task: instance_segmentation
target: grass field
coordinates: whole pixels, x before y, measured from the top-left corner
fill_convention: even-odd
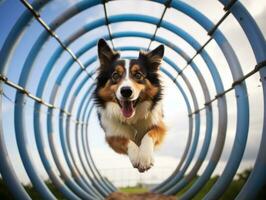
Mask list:
[[[138,193],[143,193],[148,192],[148,189],[144,187],[141,187],[138,186],[134,187],[129,187],[119,188],[120,191],[123,192],[131,194]]]
[[[251,170],[247,169],[242,172],[243,173],[238,174],[236,179],[232,181],[225,193],[222,196],[219,200],[234,200],[237,195],[246,181],[249,175]],[[199,200],[203,199],[203,198],[215,183],[219,177],[215,176],[216,177],[211,178],[199,192],[192,200]],[[149,190],[147,188],[139,187],[129,187],[125,188],[123,188],[119,189],[123,192],[130,193],[141,193],[146,192]],[[257,197],[252,200],[266,200],[266,184],[259,193]],[[193,185],[197,178],[194,178],[189,184],[175,196],[180,197]]]
[[[231,200],[235,198],[238,193],[241,189],[248,177],[250,173],[250,170],[246,170],[239,174],[238,174],[236,179],[232,181],[228,188],[221,198],[218,200]],[[216,181],[218,178],[218,176],[211,178],[200,191],[192,200],[201,200],[204,196],[210,189]],[[0,199],[8,200],[13,199],[12,194],[1,179],[0,180]],[[130,187],[120,188],[120,191],[123,192],[132,194],[135,193],[141,193],[148,192],[148,189],[140,186],[135,186],[137,187]],[[41,198],[37,191],[32,187],[28,185],[24,187],[28,193],[29,193],[32,199],[41,199]],[[50,182],[46,182],[46,185],[50,188],[52,192],[56,197],[58,199],[64,199],[62,195]],[[266,198],[266,184],[259,193],[258,196],[253,199],[254,200],[265,200]],[[183,193],[187,191],[190,187],[196,180],[198,178],[194,178],[187,186],[176,195],[178,197],[182,196]]]

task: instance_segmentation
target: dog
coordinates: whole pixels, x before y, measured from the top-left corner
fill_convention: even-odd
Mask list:
[[[162,87],[160,79],[159,71],[164,52],[164,46],[161,45],[149,52],[140,51],[137,59],[120,59],[120,54],[110,48],[104,39],[98,40],[98,56],[100,64],[96,80],[96,87],[94,93],[94,99],[100,124],[105,133],[106,141],[115,152],[128,155],[133,167],[138,169],[140,173],[150,169],[154,163],[153,152],[155,147],[159,146],[163,141],[166,131],[166,127],[163,121],[162,98]]]

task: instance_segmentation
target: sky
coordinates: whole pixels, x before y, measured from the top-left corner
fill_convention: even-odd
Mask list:
[[[166,139],[162,146],[155,153],[155,167],[143,174],[139,174],[131,165],[127,157],[114,153],[107,145],[104,140],[104,133],[101,129],[97,120],[95,109],[93,109],[92,115],[89,120],[88,139],[94,161],[102,173],[112,180],[116,185],[121,186],[128,184],[135,184],[140,181],[145,182],[153,181],[158,182],[163,180],[173,172],[183,154],[188,135],[188,115],[186,105],[180,92],[169,78],[162,74],[164,89],[163,104],[168,131]],[[263,121],[263,100],[261,84],[257,73],[246,81],[250,108],[250,121],[248,141],[244,156],[240,166],[239,171],[253,166],[258,150]],[[254,68],[256,62],[248,41],[236,20],[230,15],[219,28],[224,33],[238,56],[244,75]],[[19,156],[16,141],[14,127],[14,104],[7,99],[3,97],[3,124],[5,140],[11,160],[21,181],[25,183],[29,181]],[[18,45],[10,62],[7,77],[17,84],[25,60],[32,46],[44,29],[35,19],[29,26],[22,39]],[[158,4],[147,1],[130,0],[126,1],[121,0],[109,2],[106,7],[108,15],[115,15],[125,13],[138,13],[156,17],[161,17],[164,7]],[[25,8],[19,1],[7,0],[0,0],[0,47],[2,47],[9,32]],[[55,33],[64,41],[84,25],[97,19],[104,17],[103,6],[99,5],[84,11],[57,29]],[[234,92],[230,92],[226,96],[228,107],[228,122],[226,142],[221,159],[215,170],[214,174],[220,174],[223,170],[231,151],[235,136],[236,122],[236,105]],[[36,60],[27,85],[28,90],[35,94],[42,72],[49,59],[60,45],[53,39],[49,39],[42,48]],[[166,12],[164,19],[184,29],[203,45],[208,39],[205,30],[188,17],[181,13],[170,8]],[[41,177],[47,178],[37,151],[33,129],[33,101],[28,99],[25,104],[26,112],[25,116],[28,144]],[[225,89],[230,88],[232,83],[232,77],[227,63],[221,51],[215,42],[211,41],[205,49],[213,59],[219,71]],[[224,15],[223,7],[218,1],[206,0],[189,0],[185,2],[199,10],[215,23]],[[49,24],[77,1],[69,0],[55,0],[41,11],[42,18]],[[262,0],[240,0],[252,14],[265,36],[266,32],[265,18],[266,14],[266,2]],[[128,30],[146,32],[153,34],[156,27],[138,22],[124,22],[110,25],[111,33]],[[108,33],[107,27],[100,27],[86,34],[70,45],[70,49],[76,52],[91,40],[98,39]],[[43,97],[48,102],[50,92],[60,71],[70,58],[67,53],[63,53],[56,63],[47,83]],[[195,50],[187,43],[179,37],[160,27],[156,34],[166,38],[182,49],[191,57],[195,54]],[[192,69],[188,66],[184,73],[195,90],[200,109],[204,104],[204,98],[198,81]],[[216,95],[215,88],[206,65],[200,56],[196,56],[195,62],[202,72],[207,83],[212,98]],[[138,45],[143,48],[147,47],[151,40],[136,38],[122,38],[113,40],[116,47],[128,45],[133,46]],[[217,104],[213,103],[214,124],[210,148],[205,161],[200,169],[199,174],[204,171],[214,147],[217,130]],[[55,103],[59,106],[68,81],[78,69],[78,64],[73,64],[63,80],[61,91]],[[205,113],[201,112],[201,126],[198,147],[193,160],[188,170],[190,170],[198,156],[203,143],[205,130]],[[172,59],[178,67],[183,68],[186,64],[185,60],[168,47],[164,56]],[[84,53],[79,59],[84,63],[91,57],[96,55],[96,47]],[[8,86],[4,86],[4,92],[14,103],[15,91]],[[184,81],[179,76],[178,81],[188,96],[191,105],[192,100]],[[167,69],[176,77],[177,73],[164,62],[161,66]],[[137,56],[137,52],[127,51],[120,54],[123,56]],[[95,70],[98,65],[98,61],[89,66],[89,71]],[[80,92],[81,96],[85,95],[91,81]],[[130,174],[125,181],[124,175],[116,175],[121,173]],[[71,130],[71,138],[75,134],[73,124]],[[59,147],[60,145],[58,133],[55,138]],[[46,110],[43,109],[43,119],[46,120]],[[159,43],[153,42],[151,48],[155,48]],[[81,81],[86,75],[82,74],[77,83]],[[45,136],[45,142],[48,147],[48,140]],[[42,128],[47,131],[45,123]],[[66,161],[61,159],[64,166]],[[77,106],[73,109],[76,113]],[[70,91],[70,97],[74,92]],[[77,155],[75,148],[73,153]],[[60,153],[62,157],[62,149]]]

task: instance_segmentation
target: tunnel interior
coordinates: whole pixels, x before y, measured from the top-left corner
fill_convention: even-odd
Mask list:
[[[63,3],[62,8],[52,6],[57,2],[46,0],[30,1],[20,0],[13,6],[19,10],[6,27],[0,53],[0,108],[1,112],[0,125],[0,174],[16,199],[30,199],[29,195],[23,187],[17,171],[18,167],[12,154],[13,147],[18,150],[18,157],[32,185],[43,199],[56,199],[39,174],[35,159],[35,155],[39,159],[51,182],[66,199],[103,199],[117,190],[116,186],[101,173],[94,161],[89,141],[91,136],[90,121],[95,110],[92,94],[95,87],[95,80],[98,63],[96,47],[100,38],[106,39],[113,49],[122,52],[123,58],[135,58],[139,50],[150,50],[159,44],[165,45],[168,53],[164,56],[161,73],[174,87],[179,99],[183,102],[187,125],[186,132],[187,137],[177,166],[170,176],[149,191],[166,195],[175,195],[190,183],[201,169],[201,175],[179,199],[190,199],[195,196],[211,177],[216,167],[222,160],[223,151],[228,150],[228,155],[223,161],[225,165],[217,181],[203,199],[218,199],[226,190],[240,167],[249,142],[256,145],[256,154],[252,159],[252,171],[247,181],[235,199],[252,199],[266,183],[266,158],[265,154],[266,132],[265,112],[266,72],[265,65],[266,51],[265,34],[255,19],[251,9],[245,6],[245,0],[220,0],[215,3],[220,9],[220,14],[215,19],[208,15],[208,9],[212,9],[211,5],[193,6],[193,1],[167,0],[139,1],[140,10],[134,10],[129,6],[136,1],[116,1],[86,0]],[[237,26],[243,35],[231,37],[225,30],[227,25]],[[231,44],[238,37],[243,37],[248,49],[243,52],[239,51],[244,47],[239,43]],[[14,136],[16,147],[10,145],[9,136]],[[37,153],[32,153],[32,145],[36,145]],[[182,17],[186,18],[190,24],[183,24]],[[13,114],[7,117],[7,109]],[[131,28],[130,23],[136,23]],[[251,61],[244,57],[250,57]],[[228,140],[231,146],[227,146]]]

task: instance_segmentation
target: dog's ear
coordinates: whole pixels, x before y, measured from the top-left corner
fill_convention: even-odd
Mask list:
[[[100,63],[102,67],[107,66],[113,61],[118,58],[120,57],[118,56],[120,56],[118,52],[114,51],[109,47],[107,43],[104,39],[100,39],[98,42],[98,55]]]
[[[140,51],[139,55],[139,59],[140,59],[144,60],[148,67],[152,70],[159,70],[162,60],[162,59],[164,55],[164,45],[161,45],[159,46],[153,50],[149,52],[146,52]]]

